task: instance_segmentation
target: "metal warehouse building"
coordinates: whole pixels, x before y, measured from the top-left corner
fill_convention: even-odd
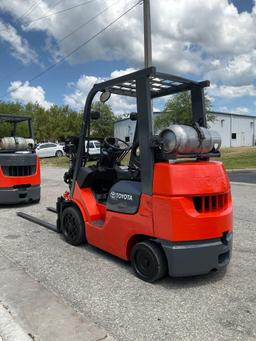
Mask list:
[[[230,113],[212,112],[215,116],[215,122],[209,122],[209,127],[214,130],[215,130],[220,134],[222,141],[222,147],[233,147],[248,146],[252,146],[256,145],[255,129],[256,123],[256,116],[242,115],[234,114]],[[134,134],[136,122],[131,120],[128,118],[117,121],[114,126],[114,131],[115,137],[117,137],[132,143]],[[155,116],[159,115],[159,113],[154,113]]]
[[[222,147],[227,147],[254,146],[256,142],[255,133],[256,120],[256,116],[242,115],[227,113],[213,112],[216,118],[214,122],[209,122],[209,126],[214,130],[215,130],[220,134],[222,141]]]

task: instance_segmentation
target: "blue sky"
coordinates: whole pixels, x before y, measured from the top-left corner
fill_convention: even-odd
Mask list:
[[[0,96],[2,100],[17,100],[22,102],[35,101],[48,108],[53,103],[61,105],[66,103],[79,111],[90,87],[94,82],[131,70],[143,67],[143,51],[142,6],[139,5],[109,29],[67,60],[30,84],[28,81],[93,35],[134,4],[128,0],[119,1],[109,0],[96,0],[75,9],[37,21],[29,25],[29,22],[41,17],[84,2],[80,0],[67,1],[33,0],[28,1],[16,0],[9,1],[3,0],[0,4],[0,62]],[[210,79],[212,86],[208,91],[214,110],[251,114],[256,114],[256,72],[254,67],[256,60],[256,8],[253,0],[214,0],[193,2],[168,0],[159,0],[157,5],[152,0],[152,27],[154,64],[161,70],[196,79]],[[78,31],[60,44],[59,40],[108,6],[112,7],[84,28]],[[131,111],[134,103],[114,99],[112,104],[114,109],[120,112]]]

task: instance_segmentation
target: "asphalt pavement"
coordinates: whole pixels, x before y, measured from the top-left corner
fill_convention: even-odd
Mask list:
[[[256,215],[256,204],[255,187],[249,186],[232,185],[234,208],[234,243],[232,260],[226,272],[218,272],[203,276],[179,279],[167,278],[155,284],[148,284],[135,277],[129,264],[90,246],[73,247],[65,243],[62,236],[18,217],[14,213],[21,211],[32,214],[51,223],[55,223],[56,214],[46,211],[45,206],[54,206],[57,196],[65,191],[66,187],[62,180],[64,169],[56,168],[42,168],[43,183],[41,204],[0,209],[0,253],[14,264],[25,270],[31,277],[39,282],[87,320],[102,328],[118,340],[233,340],[256,340],[256,287],[255,283],[256,265],[256,231],[255,227]]]
[[[256,184],[256,170],[246,170],[236,171],[237,170],[228,172],[229,177],[231,182],[248,183]]]

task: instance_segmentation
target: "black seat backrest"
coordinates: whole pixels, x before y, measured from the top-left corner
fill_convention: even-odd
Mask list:
[[[108,193],[110,189],[117,180],[117,178],[115,170],[111,169],[104,169],[100,170],[94,166],[90,167],[81,167],[78,175],[77,182],[80,188],[91,188],[95,193],[96,194]]]
[[[91,167],[81,167],[79,171],[78,177],[77,178],[77,182],[80,188],[92,187],[94,182],[95,176],[95,174],[96,170]]]

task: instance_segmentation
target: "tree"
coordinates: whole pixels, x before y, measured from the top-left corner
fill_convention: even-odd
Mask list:
[[[49,109],[47,110],[38,104],[29,103],[25,105],[19,103],[5,102],[0,102],[0,113],[4,114],[23,115],[31,116],[36,140],[38,142],[50,141],[55,142],[56,140],[63,141],[66,137],[77,136],[80,134],[82,119],[82,114],[72,110],[67,106],[60,106],[54,105]],[[106,136],[113,136],[114,130],[114,122],[118,119],[113,113],[111,107],[100,102],[96,102],[92,107],[92,110],[101,112],[100,118],[96,121],[91,121],[91,137],[96,138],[103,138]],[[0,136],[10,136],[10,130],[7,124],[0,124]],[[21,136],[26,136],[25,124],[17,133]]]
[[[82,114],[72,110],[67,106],[60,106],[54,105],[48,110],[42,107],[38,104],[29,103],[25,105],[19,103],[5,102],[0,102],[0,113],[7,114],[31,116],[36,140],[39,142],[48,141],[62,141],[69,136],[79,135],[81,127]],[[0,136],[10,136],[10,128],[7,124],[1,123],[0,128]],[[28,133],[25,124],[20,123],[17,132],[17,136],[25,137]]]
[[[117,119],[109,105],[101,103],[102,102],[95,102],[92,106],[92,110],[100,112],[100,118],[97,120],[91,120],[91,137],[94,138],[104,138],[107,136],[113,136],[114,134],[114,123]]]
[[[164,111],[156,118],[155,123],[155,129],[162,129],[168,126],[173,123],[184,124],[192,124],[192,110],[191,97],[189,92],[183,92],[178,94],[177,94],[168,100],[164,108]],[[211,105],[210,101],[206,97],[205,103],[207,114],[207,121],[214,121],[215,116],[209,112]]]

